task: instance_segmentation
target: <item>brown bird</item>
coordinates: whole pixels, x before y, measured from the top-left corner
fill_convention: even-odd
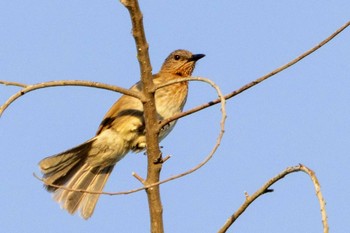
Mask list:
[[[143,106],[140,100],[134,97],[123,95],[115,103],[106,114],[99,127],[96,136],[76,147],[59,154],[48,157],[40,161],[39,165],[45,182],[75,190],[84,190],[96,192],[101,192],[116,163],[124,157],[129,151],[138,152],[146,149],[145,130],[145,126],[143,112]],[[159,73],[153,75],[153,80],[156,85],[175,79],[191,76],[195,67],[196,61],[205,56],[204,54],[194,54],[185,50],[176,50],[169,55],[163,64]],[[181,112],[186,101],[188,90],[188,82],[181,82],[158,89],[155,94],[155,98],[157,113],[160,120],[168,118],[179,112]],[[54,187],[55,186],[45,185],[47,190],[54,193],[54,199],[61,204],[62,208],[66,209],[69,213],[73,214],[79,209],[83,218],[88,219],[92,215],[100,195],[83,192],[71,191]],[[160,132],[159,137],[160,140],[167,136],[174,126],[176,122],[171,122],[169,126]],[[143,87],[140,81],[130,88],[131,90],[141,92]]]

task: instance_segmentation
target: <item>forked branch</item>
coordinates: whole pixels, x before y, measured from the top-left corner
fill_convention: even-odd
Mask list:
[[[321,191],[319,182],[314,172],[311,169],[301,164],[293,167],[289,167],[279,174],[271,179],[267,182],[258,190],[252,195],[246,195],[246,198],[244,202],[233,215],[230,216],[225,223],[217,233],[225,233],[236,220],[238,219],[240,215],[244,213],[249,206],[251,204],[259,197],[266,193],[269,193],[270,189],[269,188],[275,183],[282,179],[286,176],[293,173],[298,172],[304,172],[309,175],[313,183],[315,189],[316,195],[319,201],[321,212],[323,228],[323,233],[328,233],[329,230],[325,205],[325,201]]]

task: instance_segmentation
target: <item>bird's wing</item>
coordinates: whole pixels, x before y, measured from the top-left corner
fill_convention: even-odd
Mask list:
[[[106,114],[103,119],[97,131],[96,135],[100,134],[103,131],[112,127],[117,130],[123,131],[124,127],[129,126],[140,127],[143,123],[143,107],[141,101],[134,97],[123,95],[116,101]],[[129,89],[140,92],[142,89],[142,84],[139,82],[133,86]]]

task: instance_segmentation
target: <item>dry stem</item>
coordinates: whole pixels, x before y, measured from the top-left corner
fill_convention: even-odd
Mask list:
[[[229,217],[225,223],[217,233],[225,233],[235,221],[257,198],[266,193],[270,192],[272,191],[268,188],[278,181],[284,178],[285,176],[295,172],[300,172],[300,171],[304,172],[309,175],[314,185],[315,191],[320,204],[322,218],[323,228],[324,233],[328,233],[329,229],[327,220],[327,216],[325,206],[325,202],[321,192],[319,183],[317,178],[312,170],[301,164],[293,167],[289,167],[279,174],[271,179],[252,195],[245,194],[245,200],[244,202],[233,215]]]
[[[59,81],[53,81],[45,82],[31,85],[19,84],[25,87],[13,95],[1,106],[0,107],[0,117],[7,108],[16,100],[23,95],[32,91],[44,88],[62,86],[82,86],[98,88],[114,91],[118,92],[135,97],[139,99],[143,99],[139,92],[131,91],[131,90],[112,85],[96,82],[77,80],[61,80]],[[1,83],[5,84],[5,81],[0,80],[0,84]],[[15,82],[10,82],[13,83]],[[18,84],[20,83],[15,83]]]
[[[16,86],[25,88],[27,85],[22,83],[17,82],[13,82],[9,81],[0,80],[0,84],[2,84],[8,86]]]
[[[314,47],[307,51],[302,54],[296,58],[282,66],[263,76],[251,82],[232,92],[224,96],[226,100],[231,98],[256,85],[277,74],[293,65],[297,63],[304,58],[313,53],[320,48],[326,44],[339,34],[349,26],[350,26],[350,21],[349,21],[338,29],[328,37]],[[163,121],[161,125],[165,125],[172,121],[183,117],[211,106],[219,103],[221,99],[217,98],[219,99],[214,100],[202,105],[196,107],[184,112],[179,113],[168,119]]]

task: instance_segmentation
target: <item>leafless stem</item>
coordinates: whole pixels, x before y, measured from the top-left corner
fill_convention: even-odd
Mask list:
[[[313,53],[320,48],[326,44],[339,34],[344,30],[350,25],[350,21],[349,21],[338,29],[328,37],[314,47],[310,49],[291,61],[282,66],[263,76],[251,82],[232,92],[224,96],[226,100],[231,98],[258,84],[275,75],[295,64],[299,62],[299,61]],[[179,113],[170,118],[161,123],[165,125],[172,121],[176,120],[183,117],[206,108],[219,103],[220,99],[219,98],[209,102],[193,108],[187,111]]]
[[[225,131],[225,121],[227,116],[226,114],[225,99],[219,87],[212,81],[208,79],[199,77],[190,77],[188,78],[183,78],[171,81],[163,84],[156,87],[158,89],[163,87],[169,85],[173,84],[177,82],[190,81],[200,81],[205,82],[209,84],[216,90],[220,100],[221,106],[221,112],[220,131],[216,141],[216,143],[211,151],[205,159],[200,163],[194,167],[184,172],[166,179],[158,183],[160,184],[179,178],[187,175],[190,174],[199,169],[207,163],[213,156],[217,149],[220,145],[223,135]],[[165,125],[164,121],[168,123],[171,122],[167,120],[163,120],[158,127],[159,127],[158,131],[159,130]]]
[[[145,180],[140,176],[136,173],[134,172],[132,172],[132,175],[143,184],[145,183]]]
[[[0,117],[7,108],[16,100],[23,95],[32,91],[44,88],[62,86],[82,86],[98,88],[105,89],[118,92],[135,97],[135,98],[142,99],[142,95],[140,95],[140,93],[119,87],[118,86],[110,85],[102,83],[88,81],[76,80],[63,80],[59,81],[52,81],[46,82],[30,85],[25,85],[24,88],[19,91],[10,97],[0,108]]]
[[[319,183],[313,171],[305,166],[300,164],[299,166],[289,167],[279,174],[271,179],[252,195],[245,194],[245,200],[244,202],[233,215],[229,217],[225,223],[220,229],[217,233],[225,233],[230,227],[239,217],[249,206],[251,204],[259,197],[264,194],[269,192],[269,187],[278,181],[284,178],[285,176],[295,172],[299,172],[301,171],[306,173],[309,175],[313,182],[317,197],[319,201],[321,209],[322,220],[324,233],[328,233],[329,228],[328,227],[327,216],[325,206],[325,202],[321,192]]]
[[[166,156],[162,159],[162,163],[166,162],[167,160],[171,158],[171,157],[172,156],[168,155]]]
[[[26,84],[21,83],[17,82],[13,82],[9,81],[0,80],[0,84],[2,84],[8,86],[14,86],[23,87],[23,88],[27,86]]]
[[[323,230],[324,233],[328,233],[329,232],[329,228],[328,223],[326,209],[326,203],[323,197],[321,190],[320,184],[314,172],[314,171],[307,167],[302,165],[299,166],[301,166],[301,170],[309,175],[314,185],[315,191],[319,202],[321,214],[322,218]]]

